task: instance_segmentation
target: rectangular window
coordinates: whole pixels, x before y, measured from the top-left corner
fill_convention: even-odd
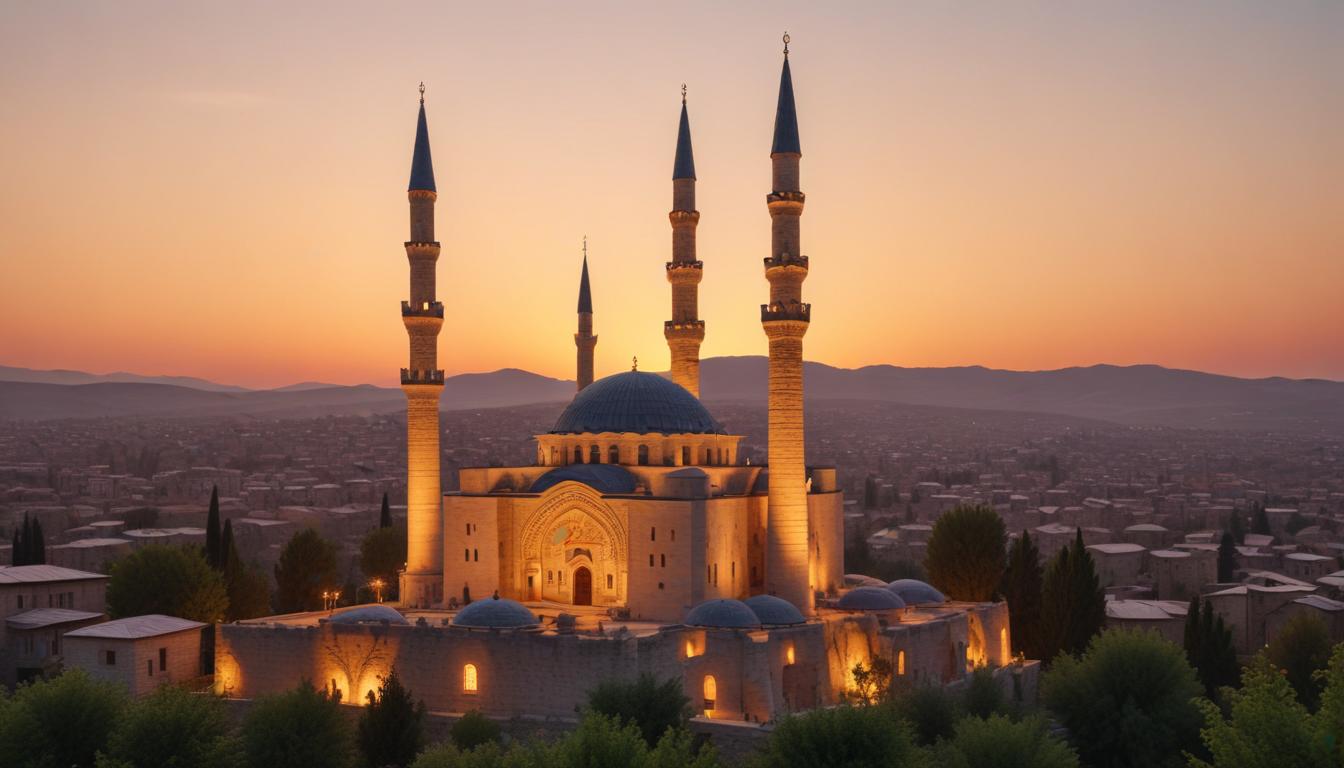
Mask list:
[[[650,553],[649,558],[649,567],[653,567],[654,565],[654,555]]]
[[[74,592],[67,592],[67,607],[72,609],[75,607],[74,596]]]
[[[716,587],[718,583],[717,572],[717,563],[715,563],[713,567],[713,583]]]
[[[113,650],[106,650],[104,656],[104,661],[105,665],[112,666],[116,666],[116,652]]]
[[[478,561],[478,550],[474,549],[472,550],[473,554],[473,560],[474,562]]]
[[[153,677],[153,663],[152,659],[146,660],[147,664],[147,677]]]
[[[606,577],[606,585],[608,590],[613,589],[613,575],[609,574]]]
[[[166,671],[167,648],[160,648],[158,652],[159,670],[161,672]]]
[[[470,550],[468,549],[464,549],[464,561],[466,562],[470,562]]]
[[[666,567],[666,555],[661,553],[660,558],[660,566],[662,567]]]
[[[467,525],[466,523],[466,535],[470,536],[471,534],[471,526],[469,522]]]
[[[656,541],[656,527],[652,527],[651,530],[651,541]]]
[[[670,531],[670,535],[671,541],[675,542],[675,529],[671,529]]]
[[[17,608],[21,611],[24,607],[24,599],[22,595],[17,595]]]

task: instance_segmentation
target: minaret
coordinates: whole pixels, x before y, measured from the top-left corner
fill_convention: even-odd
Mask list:
[[[695,190],[696,178],[686,100],[686,87],[682,84],[682,103],[673,172],[673,209],[669,214],[672,230],[672,261],[666,263],[666,274],[672,289],[672,319],[665,322],[665,335],[670,351],[672,380],[700,397],[699,349],[705,335],[705,323],[698,318],[698,286],[702,278],[704,264],[696,259],[696,230],[700,214],[695,208]]]
[[[805,615],[813,612],[813,593],[809,578],[809,521],[804,457],[802,340],[809,326],[810,305],[801,302],[801,286],[808,273],[808,258],[800,254],[799,226],[805,198],[799,187],[800,144],[788,56],[789,38],[786,34],[772,150],[772,191],[766,198],[772,225],[771,256],[763,260],[770,287],[769,303],[761,306],[762,323],[769,342],[768,383],[768,507],[766,559],[766,591],[795,604]]]
[[[410,239],[404,244],[410,268],[410,300],[401,302],[402,319],[409,335],[409,367],[401,369],[401,384],[407,398],[407,481],[408,549],[406,569],[402,576],[400,596],[405,605],[424,608],[443,602],[442,504],[440,482],[439,403],[445,375],[437,366],[437,338],[443,322],[444,306],[436,300],[436,263],[441,249],[434,232],[434,208],[437,195],[430,150],[422,82],[420,104],[408,193],[410,212]]]
[[[583,247],[583,262],[577,307],[578,325],[574,338],[577,349],[577,390],[581,391],[594,381],[594,350],[598,337],[593,334],[593,313],[587,261],[587,244],[585,235]]]

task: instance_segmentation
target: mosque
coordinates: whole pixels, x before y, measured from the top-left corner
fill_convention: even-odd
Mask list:
[[[672,174],[672,250],[664,269],[671,288],[671,317],[663,325],[672,360],[670,377],[634,369],[594,381],[594,313],[585,252],[578,295],[576,345],[578,391],[549,432],[536,436],[536,461],[530,466],[461,469],[458,492],[441,494],[438,409],[443,380],[436,349],[445,309],[435,296],[435,183],[422,87],[410,181],[410,298],[400,308],[409,339],[409,366],[400,372],[408,404],[408,560],[401,578],[401,606],[365,605],[338,612],[273,617],[223,626],[217,635],[216,686],[225,695],[248,698],[313,680],[357,704],[394,665],[433,711],[456,712],[478,709],[497,717],[570,717],[596,681],[645,673],[681,680],[704,718],[765,723],[787,712],[836,703],[853,685],[853,666],[881,656],[891,663],[896,684],[955,683],[977,666],[991,666],[1022,679],[1011,652],[1004,604],[953,603],[923,582],[884,582],[843,572],[843,500],[832,468],[804,464],[802,345],[812,308],[801,300],[810,262],[801,252],[800,140],[786,37],[771,150],[771,250],[763,265],[769,293],[760,315],[768,344],[768,466],[739,462],[740,435],[729,434],[699,399],[699,349],[706,331],[696,300],[705,265],[696,256],[696,175],[684,88]]]

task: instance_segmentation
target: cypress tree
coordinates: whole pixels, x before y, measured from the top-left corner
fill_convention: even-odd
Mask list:
[[[1208,697],[1214,699],[1222,686],[1234,686],[1238,683],[1240,672],[1230,632],[1220,616],[1215,615],[1212,604],[1206,600],[1202,604],[1197,596],[1192,599],[1188,609],[1184,635],[1184,648],[1188,661],[1195,669]]]
[[[1221,539],[1217,559],[1217,578],[1219,582],[1225,583],[1233,581],[1237,563],[1237,554],[1233,534],[1225,531]]]
[[[1183,635],[1183,646],[1188,661],[1192,667],[1199,669],[1200,663],[1200,597],[1196,594],[1191,600],[1187,609],[1187,617],[1185,621]]]
[[[222,570],[224,566],[223,550],[221,548],[221,535],[219,515],[218,487],[213,485],[209,506],[206,526],[205,547],[206,560],[211,567],[217,570]]]
[[[1040,658],[1042,653],[1041,640],[1041,612],[1043,573],[1039,560],[1039,551],[1025,529],[1010,550],[1001,590],[1008,605],[1011,633],[1016,649],[1029,658]]]
[[[388,495],[385,491],[382,498],[379,527],[382,528],[392,528],[392,522]]]
[[[1045,576],[1042,600],[1043,659],[1048,661],[1061,653],[1077,655],[1084,651],[1095,634],[1100,631],[1105,622],[1105,601],[1092,558],[1086,549],[1079,528],[1074,544],[1061,550],[1051,564]]]
[[[12,535],[11,560],[11,565],[23,565],[20,561],[20,548],[21,544],[20,535],[20,528],[17,524]]]
[[[240,561],[234,540],[231,520],[226,520],[223,526],[219,548],[221,555],[221,569],[226,571],[237,566]]]
[[[28,565],[46,564],[45,551],[45,543],[40,521],[34,519],[32,529],[33,533],[32,538],[26,546],[27,551],[26,556],[28,561]]]
[[[1264,505],[1262,502],[1256,502],[1252,517],[1252,525],[1251,529],[1254,534],[1272,535],[1272,531]]]
[[[19,538],[19,542],[18,549],[15,555],[15,565],[27,565],[31,564],[30,554],[32,537],[32,522],[28,514],[25,513],[22,529]]]

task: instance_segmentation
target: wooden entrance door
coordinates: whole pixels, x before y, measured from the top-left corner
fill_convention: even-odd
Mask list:
[[[592,575],[589,568],[582,566],[573,571],[573,605],[592,605]]]

